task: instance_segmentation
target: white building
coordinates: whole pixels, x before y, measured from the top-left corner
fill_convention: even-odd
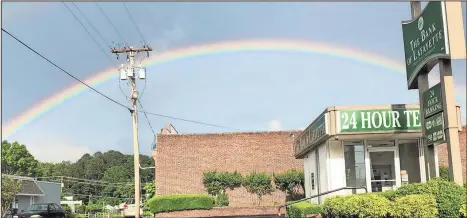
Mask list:
[[[342,190],[311,199],[315,203],[322,203],[328,196],[366,192],[378,192],[400,186],[404,182],[424,182],[429,178],[439,176],[437,155],[433,145],[429,146],[423,146],[419,105],[380,105],[371,106],[329,107],[300,134],[295,138],[294,145],[295,158],[304,159],[305,188],[306,198],[345,187],[358,187],[362,189],[352,190],[348,189]]]

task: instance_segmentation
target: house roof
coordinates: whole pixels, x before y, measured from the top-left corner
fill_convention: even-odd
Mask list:
[[[41,188],[37,185],[36,180],[34,180],[34,178],[29,177],[25,177],[13,175],[10,175],[2,174],[2,177],[8,177],[15,180],[16,181],[20,180],[21,182],[21,186],[20,191],[16,194],[19,196],[44,196],[45,194]]]
[[[29,180],[21,180],[21,188],[17,195],[22,196],[20,195],[33,196],[41,196],[45,195],[44,193],[35,181]]]

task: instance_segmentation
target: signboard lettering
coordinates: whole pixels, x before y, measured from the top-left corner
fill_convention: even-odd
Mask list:
[[[424,128],[425,128],[426,139],[427,145],[444,142],[445,138],[444,129],[444,120],[443,113],[439,113],[437,114],[425,119],[425,124]]]
[[[426,118],[443,111],[443,105],[441,91],[441,85],[442,84],[438,83],[423,94],[423,103],[424,117]]]
[[[317,141],[327,134],[326,124],[327,125],[326,115],[322,115],[316,119],[314,123],[303,132],[299,137],[296,142],[298,144],[294,145],[297,147],[296,152],[297,153],[298,153],[305,149],[311,144]]]
[[[445,32],[443,9],[442,2],[438,1],[430,1],[425,8],[419,17],[411,21],[406,21],[402,23],[403,36],[407,76],[407,80],[409,89],[417,88],[417,86],[414,82],[423,67],[427,72],[432,69],[440,58],[449,58],[448,38]]]
[[[340,125],[339,126],[340,132],[361,132],[384,131],[392,131],[421,130],[420,109],[377,109],[375,110],[347,110],[338,112]]]

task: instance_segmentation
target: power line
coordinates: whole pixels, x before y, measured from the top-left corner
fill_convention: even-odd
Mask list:
[[[115,26],[110,20],[106,14],[97,2],[95,2],[95,3],[100,10],[107,20],[111,25],[114,29],[116,33],[120,36],[121,40],[125,43],[126,46],[127,44],[127,42],[125,41],[123,37],[119,32]]]
[[[74,14],[68,7],[65,3],[66,2],[63,2],[68,9],[69,11],[75,18],[85,30],[88,34],[93,40],[96,44],[107,57],[115,66],[116,64],[104,50],[89,32],[86,27],[82,24]],[[110,47],[111,47],[107,42],[102,36],[99,32],[86,17],[77,6],[76,4],[72,2],[72,3],[79,12],[91,26],[97,33],[104,42]],[[107,16],[100,7],[97,2],[95,2],[101,11],[114,28],[117,33],[123,39],[120,34],[116,29],[112,22],[111,23]],[[119,88],[120,90],[127,100],[128,100],[128,98],[122,90],[120,80],[119,81]],[[117,70],[118,72],[118,68],[116,65]]]
[[[203,125],[216,127],[225,129],[229,129],[233,130],[242,131],[242,130],[219,125],[206,123],[198,121],[191,120],[180,118],[169,116],[161,114],[156,113],[146,112],[148,114],[156,116],[163,117],[171,119],[183,121],[188,122],[199,124]],[[141,112],[143,112],[142,110]]]
[[[112,102],[131,111],[131,109],[123,104],[113,99],[92,87],[78,78],[73,75],[62,68],[29,46],[6,30],[2,28],[1,28],[3,32],[4,32],[13,38],[21,44],[30,50],[34,53],[42,58],[66,74],[74,79],[92,90]],[[138,111],[145,113],[156,116],[172,119],[181,121],[194,123],[202,125],[211,126],[225,129],[229,129],[233,130],[242,131],[242,130],[219,125],[206,123],[198,121],[191,120],[180,118],[175,117],[161,114],[142,111]]]
[[[61,176],[52,176],[50,177],[38,177],[37,179],[57,178],[59,179],[51,179],[49,180],[60,181],[64,180],[75,181],[82,181],[96,183],[100,183],[108,185],[125,185],[134,184],[130,182],[124,183],[115,183],[99,180],[94,180],[78,178],[73,177]]]
[[[62,1],[65,6],[68,10],[73,16],[75,19],[83,28],[91,38],[101,50],[114,65],[116,66],[116,64],[104,50],[97,41],[91,34],[87,29],[79,20],[77,17],[72,11],[66,4],[66,3]]]
[[[121,103],[118,102],[106,95],[95,89],[76,77],[62,68],[57,65],[41,54],[20,40],[4,29],[2,27],[2,31],[6,33],[17,41],[24,46],[36,54],[41,57],[48,62],[65,73],[69,76],[76,80],[82,84],[86,86],[95,92],[111,101],[129,110],[131,110],[129,108]]]
[[[147,45],[146,41],[143,36],[134,20],[125,3],[126,2],[122,2],[123,6],[125,7],[126,11],[128,14],[133,23],[142,39],[145,45]]]
[[[79,194],[71,193],[67,192],[62,193],[66,195],[79,196],[83,196],[93,198],[108,198],[123,199],[134,199],[134,196],[126,198],[122,197],[118,197],[102,196],[91,195]]]
[[[100,33],[89,20],[82,12],[77,5],[73,2],[72,3],[74,6],[78,11],[84,18],[94,30],[103,41],[107,44],[109,48],[111,48],[110,44],[106,41]]]
[[[137,99],[137,100],[141,107],[142,111],[145,116],[146,120],[148,121],[148,125],[149,125],[153,134],[154,137],[156,135],[151,123],[144,109],[144,108],[139,99]]]

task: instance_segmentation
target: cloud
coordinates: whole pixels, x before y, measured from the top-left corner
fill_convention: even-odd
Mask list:
[[[167,50],[175,44],[182,42],[188,38],[189,30],[189,20],[185,16],[181,15],[173,20],[169,28],[165,28],[161,30],[156,30],[151,26],[147,26],[147,29],[151,29],[154,33],[155,37],[149,40],[149,45],[155,50],[153,51],[159,52]],[[143,27],[147,25],[142,24]]]
[[[32,133],[29,131],[25,131],[8,141],[17,141],[22,144],[26,145],[29,152],[38,160],[42,162],[53,162],[70,161],[74,162],[80,158],[86,153],[91,153],[89,147],[81,145],[71,139],[67,139],[59,135],[55,134],[46,133],[39,131]]]
[[[281,122],[277,120],[271,120],[269,123],[269,130],[272,131],[280,131],[281,129]]]
[[[45,162],[55,162],[68,161],[75,162],[85,154],[87,153],[91,153],[89,148],[85,146],[80,146],[73,143],[66,142],[62,141],[58,141],[54,140],[46,143],[41,143],[40,146],[27,146],[30,152],[37,160]]]

